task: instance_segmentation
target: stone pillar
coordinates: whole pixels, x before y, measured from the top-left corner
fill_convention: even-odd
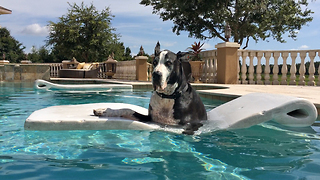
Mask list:
[[[238,66],[239,62],[238,59],[237,52],[240,46],[238,43],[228,42],[223,42],[225,43],[220,43],[215,46],[217,49],[217,83],[224,84],[237,84],[238,82],[237,76],[238,70]]]
[[[148,57],[146,56],[137,56],[136,58],[135,56],[136,64],[136,80],[141,81],[148,81],[147,68],[147,63]]]

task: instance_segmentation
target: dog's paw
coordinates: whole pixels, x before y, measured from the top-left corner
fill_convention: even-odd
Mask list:
[[[107,109],[100,108],[102,109],[94,109],[93,112],[95,116],[106,116],[106,113],[105,113]]]
[[[202,128],[203,124],[199,122],[190,122],[192,123],[187,123],[185,129],[182,133],[185,134],[189,135],[193,135],[195,131],[197,131],[201,126]]]

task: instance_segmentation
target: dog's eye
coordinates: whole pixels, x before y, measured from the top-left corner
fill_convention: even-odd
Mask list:
[[[172,64],[172,62],[170,61],[166,61],[165,64],[167,66],[171,66]]]
[[[158,63],[158,61],[156,60],[155,61],[154,59],[153,64],[155,67]]]

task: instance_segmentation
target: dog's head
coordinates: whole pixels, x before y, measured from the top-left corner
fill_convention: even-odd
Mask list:
[[[154,54],[155,56],[153,62],[153,67],[152,80],[153,86],[155,91],[166,94],[172,94],[177,87],[179,86],[179,82],[181,82],[184,77],[180,59],[182,57],[181,52],[180,52],[176,54],[168,50],[160,51],[160,43],[158,42],[155,48],[155,52]]]

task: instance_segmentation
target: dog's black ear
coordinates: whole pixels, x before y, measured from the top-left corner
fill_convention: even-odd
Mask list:
[[[177,59],[179,60],[182,56],[182,52],[180,50],[177,54]]]
[[[160,45],[159,40],[156,45],[154,55],[157,56],[160,54]]]
[[[188,56],[191,54],[188,52],[183,52],[179,51],[177,54],[177,59],[182,62],[187,62],[188,60]]]

